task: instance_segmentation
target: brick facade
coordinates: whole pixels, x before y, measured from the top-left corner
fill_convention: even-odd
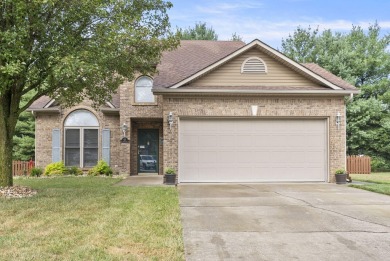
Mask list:
[[[36,164],[43,167],[51,163],[52,147],[51,130],[57,128],[61,130],[61,158],[63,158],[64,139],[63,123],[67,116],[72,112],[78,109],[86,109],[94,113],[100,124],[99,130],[100,134],[103,128],[111,129],[111,165],[117,173],[138,175],[138,129],[159,129],[159,175],[167,167],[173,167],[178,171],[178,126],[181,118],[186,117],[251,117],[251,105],[259,105],[258,118],[266,117],[277,118],[295,117],[310,118],[322,118],[328,120],[328,143],[329,181],[334,182],[333,174],[336,169],[345,167],[346,132],[345,125],[345,105],[343,97],[331,97],[295,96],[291,97],[275,96],[263,96],[201,95],[193,96],[185,95],[177,96],[173,95],[157,96],[157,102],[152,105],[136,105],[132,99],[134,90],[134,82],[124,83],[120,88],[121,102],[120,114],[105,114],[92,108],[91,102],[87,101],[70,108],[63,108],[59,113],[36,113]],[[130,143],[120,143],[122,133],[120,127],[125,122],[129,128],[126,136],[130,139]],[[174,122],[172,128],[167,125],[167,116],[170,111],[174,114]],[[335,117],[339,111],[343,122],[338,130],[335,124]],[[101,139],[99,139],[99,160],[101,157]]]
[[[135,103],[135,83],[140,75],[136,75],[134,80],[123,83],[118,89],[118,93],[112,100],[113,109],[95,110],[87,100],[71,108],[61,108],[59,112],[49,111],[43,112],[50,99],[44,96],[32,107],[42,110],[36,113],[36,161],[38,166],[44,166],[50,163],[52,158],[52,130],[56,128],[61,130],[61,158],[63,158],[64,150],[63,124],[68,114],[77,109],[87,109],[98,118],[100,135],[105,128],[111,129],[110,151],[111,165],[116,172],[131,175],[138,175],[138,154],[139,150],[138,135],[140,129],[154,129],[159,131],[159,175],[168,167],[172,167],[179,171],[178,160],[180,120],[187,117],[200,118],[210,117],[225,118],[235,118],[308,119],[323,119],[327,121],[328,180],[334,182],[333,172],[339,168],[345,168],[346,141],[345,96],[359,92],[355,87],[314,64],[298,64],[257,40],[246,45],[242,42],[226,41],[183,41],[179,49],[164,53],[153,80],[153,91],[155,95],[155,103]],[[267,73],[241,73],[241,64],[249,57],[262,57],[267,64]],[[124,123],[128,126],[127,137],[130,142],[121,142],[122,134],[121,127]],[[167,123],[167,116],[172,111],[174,118],[172,129]],[[335,122],[337,113],[341,113],[342,123],[338,129]],[[251,115],[251,105],[259,105],[257,116]],[[102,155],[101,137],[99,143],[99,159]]]
[[[174,122],[171,130],[168,126],[166,117],[164,120],[164,167],[172,167],[178,170],[178,126],[181,118],[186,117],[251,117],[251,105],[259,105],[258,118],[264,117],[279,118],[293,117],[310,118],[319,118],[328,119],[328,148],[329,154],[328,159],[329,181],[334,182],[334,175],[330,175],[338,168],[345,168],[346,133],[345,118],[345,105],[343,97],[285,97],[279,96],[265,97],[259,96],[255,97],[241,96],[200,96],[196,97],[174,96],[166,96],[163,101],[164,103],[164,116],[171,112],[174,114]],[[339,111],[341,113],[342,123],[338,130],[334,119]]]

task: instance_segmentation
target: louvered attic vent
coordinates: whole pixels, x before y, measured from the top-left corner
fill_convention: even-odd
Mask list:
[[[261,58],[255,57],[250,57],[244,61],[241,67],[241,73],[267,73],[267,67],[265,63]]]

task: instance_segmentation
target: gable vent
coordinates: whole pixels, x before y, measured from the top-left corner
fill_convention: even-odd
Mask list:
[[[267,73],[267,67],[265,63],[261,58],[255,57],[250,57],[244,61],[241,67],[241,73]]]

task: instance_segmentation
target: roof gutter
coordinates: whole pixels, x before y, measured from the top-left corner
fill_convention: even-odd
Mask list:
[[[120,113],[120,109],[116,108],[100,108],[100,110],[102,113],[109,114],[118,114]]]
[[[337,95],[348,96],[352,94],[357,94],[361,91],[357,90],[325,90],[327,91],[319,90],[237,90],[215,89],[189,89],[179,88],[175,89],[167,88],[162,89],[152,89],[153,94],[157,95],[170,94],[270,94],[286,94],[295,95],[293,94],[302,95]]]
[[[34,114],[36,112],[46,112],[50,113],[48,112],[55,113],[60,113],[60,109],[58,108],[40,108],[32,109],[34,108],[29,108],[25,110],[31,112]]]

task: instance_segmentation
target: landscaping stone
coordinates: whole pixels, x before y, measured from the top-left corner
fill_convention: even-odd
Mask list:
[[[37,191],[32,189],[28,187],[18,186],[13,186],[11,187],[0,187],[0,197],[11,198],[20,198],[31,197],[37,194]]]

